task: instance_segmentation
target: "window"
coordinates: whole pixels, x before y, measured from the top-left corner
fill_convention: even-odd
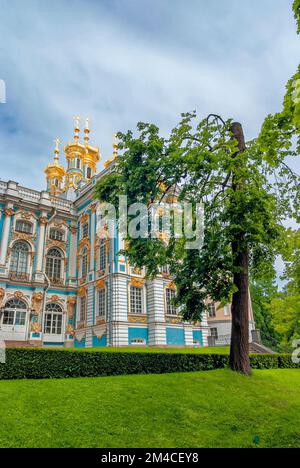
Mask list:
[[[230,305],[228,304],[227,303],[224,307],[224,316],[229,316],[230,314]]]
[[[218,329],[216,328],[211,328],[211,336],[217,340],[218,338]]]
[[[83,296],[80,300],[80,322],[84,322],[86,318],[86,298],[84,297]]]
[[[177,315],[177,311],[176,308],[173,303],[173,299],[174,299],[176,295],[176,291],[173,289],[167,288],[166,291],[166,301],[167,311],[167,315]]]
[[[62,254],[60,250],[56,248],[51,248],[48,252],[46,259],[46,274],[49,278],[50,280],[55,281],[59,280],[61,279],[62,269]]]
[[[25,302],[19,299],[12,299],[6,303],[2,318],[2,325],[21,326],[25,326],[26,322],[26,318],[27,306]]]
[[[161,267],[161,273],[166,274],[168,275],[169,273],[169,266],[167,265],[165,265]]]
[[[92,176],[92,172],[90,167],[88,167],[87,170],[87,177],[89,180]]]
[[[210,303],[209,305],[208,303],[208,314],[210,318],[212,318],[216,317],[216,310],[215,305],[214,303]]]
[[[88,223],[86,223],[82,225],[82,238],[84,238],[88,237]]]
[[[49,235],[50,239],[59,241],[63,241],[64,237],[64,232],[60,230],[52,228],[51,230],[50,228],[50,233]]]
[[[10,269],[12,273],[21,278],[26,276],[28,269],[28,261],[29,253],[30,249],[28,243],[21,241],[17,241],[13,246],[11,253],[11,260]]]
[[[46,309],[44,327],[44,333],[47,334],[53,334],[60,335],[62,332],[62,309],[59,305],[54,303],[51,303],[46,305]]]
[[[106,313],[106,292],[105,288],[98,290],[98,315],[102,317],[105,317]]]
[[[131,286],[130,289],[130,310],[131,314],[141,314],[143,313],[142,300],[142,288]]]
[[[88,268],[88,252],[86,248],[82,250],[81,272],[81,277],[84,278],[86,277]]]
[[[30,234],[32,234],[33,230],[33,226],[30,222],[22,220],[17,220],[16,223],[15,230],[19,232]]]
[[[105,271],[106,267],[106,242],[103,238],[100,242],[99,251],[99,270],[101,271]]]

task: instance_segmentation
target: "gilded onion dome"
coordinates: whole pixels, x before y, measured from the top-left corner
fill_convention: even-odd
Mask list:
[[[59,155],[60,151],[59,148],[60,140],[56,138],[55,143],[54,158],[53,162],[48,164],[44,171],[46,175],[47,185],[47,189],[50,193],[54,195],[58,195],[62,193],[63,189],[63,180],[66,172],[64,167],[59,163]]]

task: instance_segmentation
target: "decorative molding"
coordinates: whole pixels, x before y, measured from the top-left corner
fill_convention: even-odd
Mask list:
[[[99,279],[96,283],[96,288],[99,289],[104,289],[105,287],[105,281],[103,279]]]
[[[148,319],[147,315],[141,314],[137,315],[128,315],[128,321],[131,323],[147,323]]]
[[[39,322],[34,322],[32,323],[31,324],[31,332],[36,333],[41,333],[42,329],[41,331],[41,326]]]
[[[73,335],[74,335],[74,329],[73,325],[70,324],[66,326],[66,334]]]
[[[101,327],[102,328],[95,326],[94,326],[92,330],[94,335],[95,336],[99,339],[100,339],[107,333],[106,326],[105,328]]]
[[[47,225],[48,221],[48,218],[44,216],[40,216],[38,220],[40,224],[45,225]]]
[[[79,219],[80,219],[80,223],[83,224],[87,223],[88,221],[88,214],[86,213],[82,215],[81,215]]]
[[[82,287],[78,289],[78,295],[79,297],[83,297],[87,295],[86,294],[87,292],[85,287]]]
[[[77,301],[77,300],[76,296],[70,296],[72,297],[68,297],[67,302],[67,309],[69,319],[74,317],[74,307]]]
[[[44,296],[44,294],[40,292],[35,292],[37,293],[33,293],[32,298],[31,307],[36,313],[38,315],[40,314],[42,307],[42,303]]]
[[[3,305],[5,296],[5,289],[1,287],[0,290],[0,309]]]
[[[130,286],[141,288],[144,286],[145,282],[145,280],[144,279],[136,278],[132,278],[130,282]]]
[[[91,212],[94,213],[96,212],[97,207],[97,203],[93,204],[91,206]]]
[[[174,282],[172,281],[171,281],[167,284],[166,288],[168,289],[172,289],[176,290],[176,286]]]
[[[11,208],[8,208],[4,209],[4,212],[5,216],[12,217],[14,214],[14,210]]]

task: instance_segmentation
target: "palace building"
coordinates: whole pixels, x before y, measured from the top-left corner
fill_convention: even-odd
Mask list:
[[[112,170],[117,156],[117,143],[113,144],[113,157],[105,163],[102,171],[97,174],[97,164],[100,159],[100,150],[90,144],[90,132],[88,119],[85,123],[82,141],[80,137],[80,119],[76,118],[74,139],[64,147],[66,166],[62,165],[59,158],[59,140],[55,141],[54,160],[45,169],[47,189],[41,192],[24,187],[13,181],[0,182],[0,340],[17,344],[44,346],[90,347],[139,345],[160,346],[207,346],[210,333],[207,318],[200,324],[184,323],[172,303],[176,290],[167,268],[162,269],[161,274],[153,280],[145,280],[144,272],[130,266],[124,256],[118,254],[124,247],[124,242],[119,234],[114,239],[99,238],[96,232],[97,216],[97,203],[93,196],[93,188],[98,180]],[[226,324],[231,315],[226,313]],[[216,317],[210,317],[213,323]]]

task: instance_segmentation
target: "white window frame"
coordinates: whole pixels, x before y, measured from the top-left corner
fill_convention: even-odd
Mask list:
[[[107,311],[107,291],[105,286],[104,288],[102,288],[97,290],[97,302],[96,300],[97,307],[97,311],[96,315],[97,317],[106,319]],[[104,312],[100,314],[100,294],[104,294],[104,298],[103,297],[102,300],[104,299],[104,303],[102,301],[102,305],[104,305]]]
[[[144,288],[142,287],[138,287],[131,285],[129,287],[129,305],[130,315],[144,315],[145,313],[144,296]],[[134,297],[136,301],[136,295],[132,295],[132,290],[139,290],[141,295],[141,301],[140,299],[141,307],[140,311],[137,311],[137,303],[136,305],[135,303],[133,308],[132,298]]]
[[[166,315],[171,316],[177,316],[178,314],[178,310],[172,303],[171,305],[171,300],[176,297],[176,290],[172,288],[165,288],[165,309]],[[174,297],[168,297],[169,294]]]
[[[33,233],[33,223],[29,221],[21,219],[17,219],[15,223],[15,231],[18,232],[19,232],[32,235]],[[18,229],[18,225],[22,224],[21,225],[24,227],[20,229]],[[23,228],[27,225],[29,229]]]

